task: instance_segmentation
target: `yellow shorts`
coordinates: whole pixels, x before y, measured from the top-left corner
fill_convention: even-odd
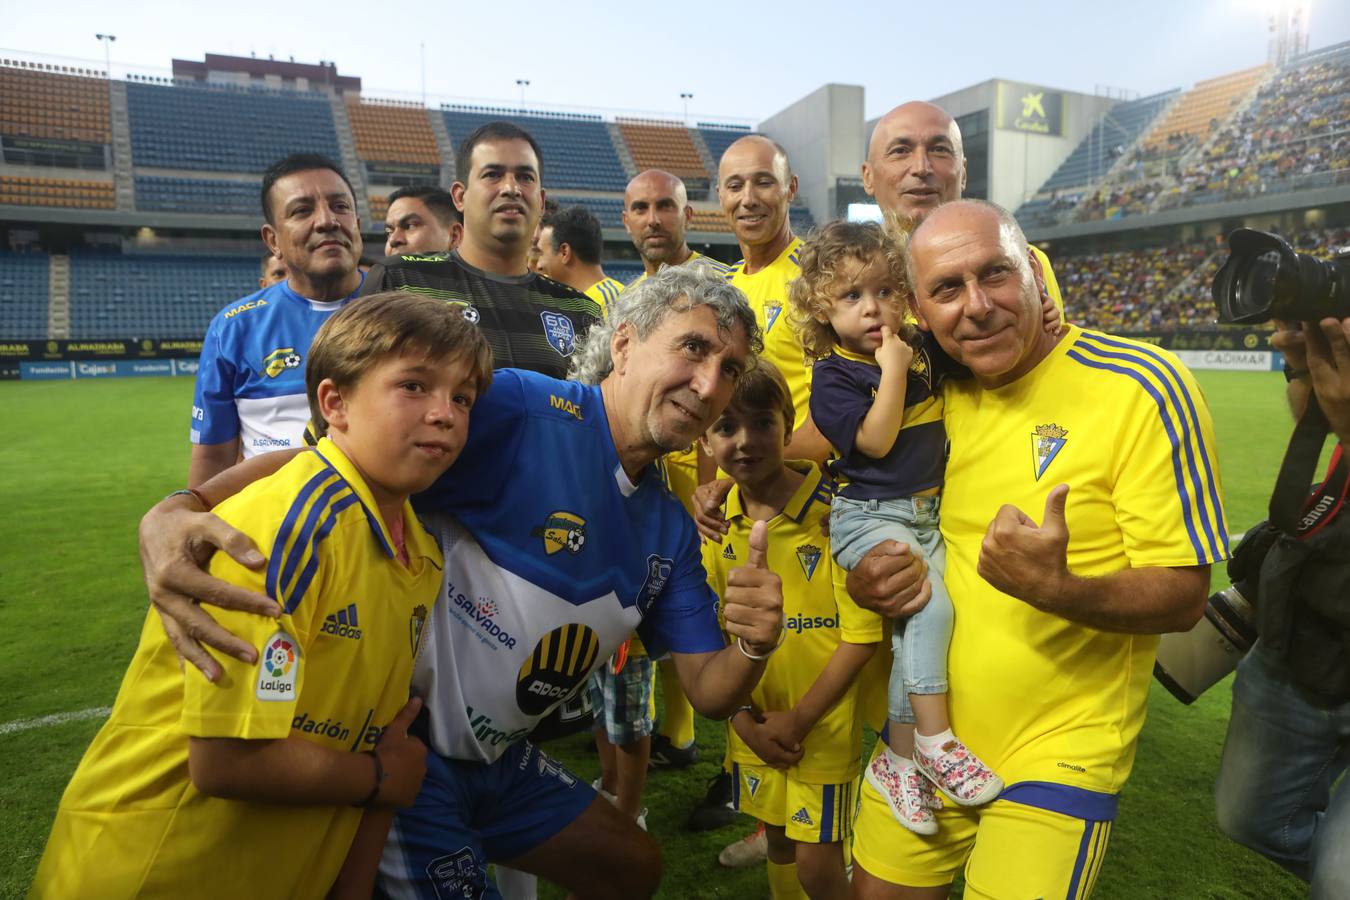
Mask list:
[[[1062,897],[1072,900],[1089,897],[1105,856],[1113,822],[1111,818],[1087,819],[1028,803],[1057,801],[1076,789],[1034,782],[1011,785],[1008,791],[1026,801],[1000,799],[982,808],[964,808],[951,805],[935,814],[940,828],[936,835],[925,837],[906,830],[894,817],[885,800],[864,781],[853,839],[854,861],[875,877],[901,886],[926,887],[949,885],[964,864],[965,898]],[[1087,801],[1085,812],[1114,815],[1114,797],[1081,790]]]
[[[733,806],[741,812],[769,825],[784,827],[788,839],[804,843],[832,843],[845,840],[851,832],[855,812],[857,779],[838,784],[816,784],[796,780],[783,771],[767,766],[754,766],[732,763],[733,789]]]

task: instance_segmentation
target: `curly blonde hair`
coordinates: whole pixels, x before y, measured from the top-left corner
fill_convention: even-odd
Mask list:
[[[853,259],[865,265],[880,257],[898,289],[896,302],[902,315],[904,299],[912,292],[905,269],[903,237],[894,235],[873,222],[860,223],[838,220],[825,225],[809,235],[800,253],[801,276],[789,284],[790,322],[800,335],[805,352],[811,359],[821,359],[830,355],[839,340],[828,319],[835,301],[834,292],[840,262],[845,259]]]

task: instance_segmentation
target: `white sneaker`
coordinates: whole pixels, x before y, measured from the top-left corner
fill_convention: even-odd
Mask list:
[[[718,862],[721,866],[733,869],[746,868],[760,864],[767,860],[767,839],[764,825],[761,821],[753,833],[727,846],[719,853]]]
[[[941,807],[941,803],[934,793],[930,783],[913,763],[886,750],[876,756],[866,770],[866,780],[887,802],[894,816],[906,828],[920,835],[934,835],[939,828],[931,810]]]
[[[613,805],[617,805],[617,799],[616,795],[603,789],[601,779],[597,778],[590,784],[597,793]]]

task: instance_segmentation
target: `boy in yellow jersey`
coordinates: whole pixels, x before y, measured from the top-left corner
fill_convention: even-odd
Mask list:
[[[864,786],[855,835],[854,889],[870,899],[944,895],[963,866],[966,897],[1086,897],[1091,893],[1108,845],[1118,796],[1128,777],[1144,713],[1158,633],[1190,628],[1204,611],[1211,564],[1228,555],[1212,423],[1193,377],[1171,354],[1152,346],[1075,328],[1053,335],[1041,328],[1043,276],[1015,221],[1007,211],[982,201],[953,201],[934,211],[914,232],[909,252],[919,322],[974,378],[946,383],[944,422],[950,444],[941,527],[947,550],[946,584],[956,613],[949,656],[951,724],[967,744],[1002,775],[1008,786],[993,803],[978,809],[950,808],[937,812],[938,835],[924,839],[900,827],[877,792]],[[864,582],[884,583],[887,597],[904,596],[910,587],[885,578],[885,546],[850,573],[851,594],[872,608],[887,608]]]
[[[412,804],[425,772],[426,747],[406,733],[421,703],[408,700],[410,677],[424,621],[442,583],[442,552],[414,516],[407,497],[428,486],[455,460],[466,439],[470,407],[492,377],[491,353],[484,338],[454,307],[430,298],[388,293],[354,301],[323,324],[310,350],[306,381],[313,422],[328,435],[280,469],[221,504],[215,512],[267,550],[268,564],[259,572],[244,568],[222,552],[212,557],[210,574],[271,596],[281,608],[280,618],[220,611],[218,619],[259,650],[253,665],[222,656],[220,680],[213,685],[193,666],[182,667],[157,615],[150,613],[110,717],[85,755],[65,792],[31,891],[33,897],[247,896],[323,897],[335,883],[362,818],[362,808],[390,809]],[[364,874],[368,894],[374,870]]]
[[[833,563],[824,526],[835,487],[812,461],[785,463],[782,456],[796,416],[785,381],[771,363],[763,362],[740,378],[730,405],[699,443],[736,482],[724,506],[730,530],[722,544],[704,543],[703,562],[713,589],[723,588],[731,568],[757,559],[782,578],[787,636],[773,656],[748,705],[732,716],[729,743],[735,808],[765,823],[770,889],[773,898],[843,898],[848,892],[843,845],[851,830],[861,743],[861,718],[857,677],[883,637],[880,617],[860,610],[844,591],[844,572]]]

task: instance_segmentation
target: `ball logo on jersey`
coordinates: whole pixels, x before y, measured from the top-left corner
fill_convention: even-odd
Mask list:
[[[264,644],[260,659],[256,696],[263,701],[288,701],[296,699],[296,687],[300,665],[299,645],[294,638],[284,631],[277,631]]]
[[[566,511],[556,511],[548,516],[544,524],[531,530],[531,536],[543,538],[546,552],[549,556],[564,549],[575,555],[583,548],[586,539],[584,519],[577,515]]]
[[[572,353],[575,347],[575,331],[572,321],[564,315],[549,311],[542,311],[541,316],[546,340],[560,355],[567,357]]]
[[[1033,444],[1033,467],[1035,478],[1038,482],[1042,476],[1066,443],[1067,429],[1052,423],[1036,426],[1032,434]]]
[[[655,554],[650,554],[647,559],[647,574],[635,600],[639,613],[645,616],[650,605],[661,592],[670,578],[674,564],[672,559],[661,557]]]
[[[292,348],[280,348],[269,353],[263,360],[263,369],[267,376],[273,378],[277,377],[285,370],[298,368],[302,362],[302,357]]]
[[[542,715],[570,695],[585,682],[596,662],[599,652],[599,638],[590,627],[579,623],[572,623],[553,630],[542,637],[519,670],[516,692],[517,704],[522,711],[529,715]]]

